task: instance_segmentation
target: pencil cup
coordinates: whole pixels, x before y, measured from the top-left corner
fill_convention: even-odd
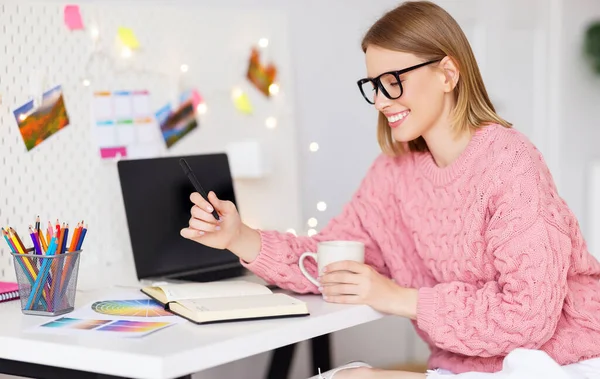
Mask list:
[[[81,250],[77,251],[54,255],[36,255],[31,248],[26,254],[13,253],[13,259],[19,290],[22,313],[32,315],[55,316],[73,311],[77,284],[79,261]]]

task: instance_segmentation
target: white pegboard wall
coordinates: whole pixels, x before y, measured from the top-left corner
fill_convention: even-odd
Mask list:
[[[274,228],[300,227],[292,99],[291,64],[288,48],[285,16],[271,11],[237,11],[230,9],[204,9],[187,3],[178,7],[176,1],[165,5],[155,3],[142,7],[139,3],[102,5],[91,3],[82,4],[80,8],[86,31],[68,31],[63,22],[63,3],[29,3],[24,1],[0,5],[0,95],[2,99],[0,112],[0,226],[13,226],[24,238],[28,227],[39,214],[44,224],[57,218],[73,226],[83,219],[89,226],[82,258],[82,269],[118,262],[131,251],[115,161],[101,161],[91,130],[91,93],[103,90],[150,90],[152,112],[169,102],[173,85],[198,88],[208,105],[208,113],[199,119],[199,127],[170,149],[164,148],[159,155],[176,155],[223,151],[228,142],[250,138],[261,140],[273,160],[273,176],[254,182],[236,182],[239,208],[253,225]],[[40,68],[46,75],[45,91],[57,85],[62,87],[70,124],[27,153],[12,112],[31,98],[30,83],[31,73]],[[282,92],[273,99],[263,98],[244,78],[250,48],[262,37],[269,37],[270,43],[266,52],[278,66]],[[116,32],[119,26],[132,27],[142,47],[129,59],[123,59],[116,48]],[[254,115],[246,116],[235,112],[230,97],[231,88],[237,85],[247,91],[254,105]],[[0,279],[14,279],[14,271],[7,244],[0,241]],[[89,60],[94,44],[89,32],[92,26],[98,28],[100,37],[97,43],[106,54]],[[278,117],[277,129],[267,129],[263,122],[268,116]],[[186,63],[190,70],[181,77],[179,66]],[[90,79],[91,87],[82,86],[82,79]],[[276,212],[281,208],[290,209],[287,213]]]

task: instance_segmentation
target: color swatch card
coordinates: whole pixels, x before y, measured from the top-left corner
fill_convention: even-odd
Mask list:
[[[57,319],[40,325],[35,327],[35,331],[44,333],[63,334],[94,333],[99,336],[99,335],[122,337],[142,337],[175,324],[167,322],[145,321],[115,320],[91,319],[85,319],[70,317],[61,317]]]
[[[143,158],[155,156],[160,152],[161,142],[160,135],[157,131],[156,122],[150,108],[150,96],[148,91],[101,91],[94,93],[92,99],[93,135],[99,149],[100,157],[104,159],[119,158]]]

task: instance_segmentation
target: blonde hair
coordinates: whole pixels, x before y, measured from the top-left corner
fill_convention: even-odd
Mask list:
[[[513,126],[497,115],[488,95],[475,58],[469,43],[461,28],[452,16],[439,6],[428,1],[408,1],[383,15],[366,33],[361,44],[364,53],[370,45],[390,50],[411,53],[424,60],[440,60],[447,56],[457,65],[460,73],[458,82],[454,89],[455,106],[452,112],[452,126],[458,132],[475,129],[489,123],[495,123],[508,127]],[[394,141],[385,115],[380,112],[378,122],[378,142],[383,152],[390,155],[400,155],[406,151],[405,144]],[[425,140],[420,137],[407,143],[409,151],[428,151]]]

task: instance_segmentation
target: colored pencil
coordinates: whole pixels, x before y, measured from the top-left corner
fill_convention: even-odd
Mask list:
[[[75,249],[78,243],[79,236],[81,232],[82,224],[83,226],[83,220],[82,222],[77,224],[77,226],[74,231],[68,251],[71,252],[75,251]]]
[[[64,236],[62,239],[59,251],[58,250],[58,254],[61,254],[66,252],[66,249],[69,232],[69,224],[67,223],[64,229]]]
[[[82,250],[81,249],[82,245],[86,234],[87,232],[88,225],[84,225],[86,226],[82,229],[78,244],[77,243],[76,251]]]
[[[49,271],[52,259],[48,258],[49,259],[44,259],[42,266],[34,284],[32,287],[30,295],[28,298],[25,308],[31,310],[35,304],[39,301],[40,296],[44,293],[45,282]],[[47,255],[54,255],[56,251],[57,245],[55,239],[53,239],[49,248]]]
[[[40,255],[43,253],[39,243],[39,240],[37,235],[32,228],[31,224],[30,226],[29,224],[29,232],[31,239],[33,243],[34,249],[35,254]]]
[[[8,232],[4,229],[2,229],[2,234],[7,243],[8,244],[10,249],[13,253],[18,254],[17,248],[16,247],[9,238],[8,236],[9,236]]]
[[[50,243],[51,239],[53,236],[53,229],[51,224],[49,220],[48,222],[47,235],[46,237],[48,246]]]
[[[61,247],[62,246],[62,242],[64,237],[64,222],[59,230],[57,243],[57,247]],[[60,253],[60,249],[59,250],[58,248],[57,253]]]
[[[20,253],[24,254],[25,252],[26,254],[26,249],[20,238],[15,230],[14,230],[11,226],[9,230],[11,231],[13,238],[13,239],[16,243],[17,247],[20,249]]]

